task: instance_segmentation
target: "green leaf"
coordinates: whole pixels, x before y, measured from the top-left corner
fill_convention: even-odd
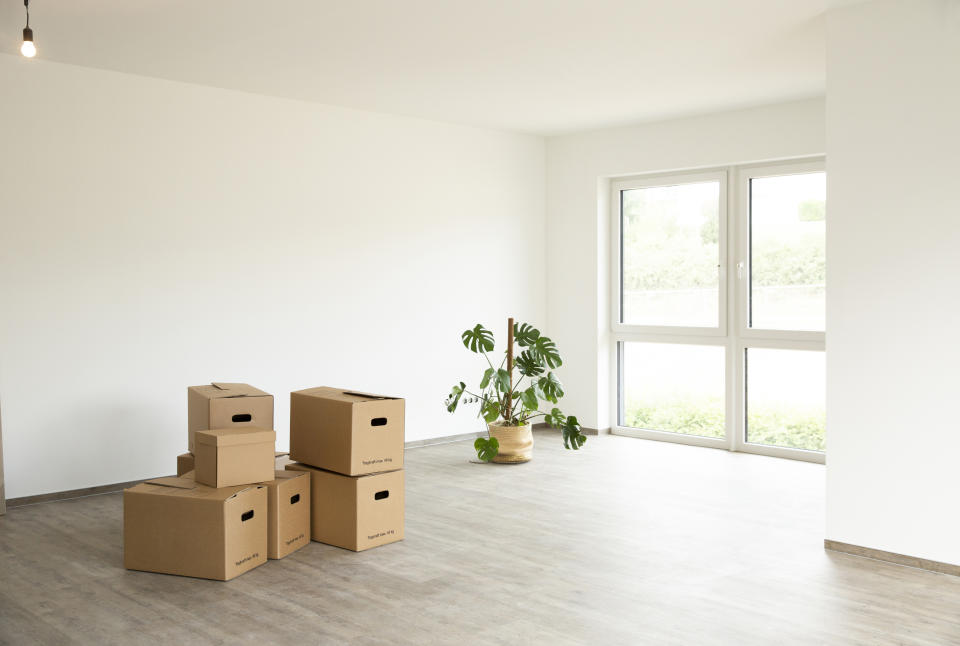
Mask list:
[[[500,414],[499,403],[495,400],[487,400],[481,408],[481,413],[484,419],[488,424],[496,421]]]
[[[510,373],[505,369],[502,368],[497,370],[495,377],[494,382],[498,390],[502,392],[510,392]]]
[[[554,369],[562,365],[562,360],[560,356],[555,343],[549,337],[541,336],[535,340],[531,348],[533,355],[549,366],[549,368]]]
[[[563,413],[558,408],[554,407],[551,411],[544,416],[544,422],[550,426],[559,429],[561,429],[566,419]]]
[[[578,450],[586,441],[586,436],[582,433],[580,424],[575,416],[569,416],[564,421],[562,425],[562,432],[565,448],[569,449]]]
[[[464,346],[473,352],[491,352],[494,348],[493,334],[479,323],[474,328],[463,332],[461,336]]]
[[[450,395],[447,399],[447,411],[453,413],[456,409],[458,404],[464,392],[465,386],[465,382],[461,382],[453,387]]]
[[[540,332],[527,323],[514,324],[514,340],[522,347],[527,347],[533,345],[540,336]]]
[[[549,372],[546,376],[540,377],[537,383],[543,392],[544,398],[553,403],[557,403],[559,399],[564,396],[564,390],[562,384],[553,372]]]
[[[487,368],[484,373],[484,375],[479,385],[480,390],[484,390],[487,388],[494,373],[495,372],[493,368]]]
[[[474,444],[479,459],[485,462],[490,462],[498,454],[499,446],[498,440],[495,438],[477,438]]]
[[[546,397],[538,382],[533,382],[530,387],[534,389],[534,392],[538,400],[546,399]]]
[[[537,410],[539,404],[535,386],[530,386],[520,394],[520,398],[524,406],[529,410]]]
[[[515,364],[522,376],[533,377],[540,375],[544,372],[545,368],[542,361],[535,356],[528,350],[524,350],[515,360]]]

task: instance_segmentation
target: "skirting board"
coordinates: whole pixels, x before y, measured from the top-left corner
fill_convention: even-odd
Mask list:
[[[960,576],[960,565],[956,565],[894,553],[876,549],[863,547],[842,542],[825,539],[824,544],[825,549],[852,555],[881,561],[903,566],[956,576]]]
[[[460,434],[428,439],[405,442],[405,449],[409,449],[461,441],[474,440],[479,437],[483,437],[487,433],[482,432],[466,433]]]
[[[7,508],[13,508],[36,504],[118,492],[142,482],[144,480],[136,480],[127,482],[103,485],[72,490],[14,498],[5,501]],[[486,434],[482,432],[460,434],[429,439],[406,442],[405,449],[411,449],[420,447],[462,441],[473,440]],[[0,498],[0,503],[4,502]]]
[[[55,492],[9,499],[6,502],[8,510],[18,507],[29,505],[110,493],[119,492],[126,488],[132,487],[144,480],[136,480],[127,482],[103,485],[59,492]]]

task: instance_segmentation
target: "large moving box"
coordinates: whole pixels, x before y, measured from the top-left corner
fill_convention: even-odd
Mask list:
[[[249,428],[233,428],[198,431],[195,436],[195,469],[197,482],[212,487],[225,487],[262,482],[273,478],[275,467],[275,451],[276,433],[272,430]]]
[[[404,399],[367,394],[327,387],[320,387],[291,392],[290,458],[295,461],[347,475],[360,475],[398,469],[403,467],[404,433]]]
[[[251,427],[267,429],[274,429],[274,403],[272,395],[246,384],[217,382],[209,385],[188,387],[188,449],[193,453],[195,447],[194,436],[197,431],[202,430],[241,427]]]
[[[186,478],[157,478],[124,490],[124,566],[129,569],[221,580],[229,580],[267,561],[267,488],[261,485],[242,486],[216,489],[204,486]]]
[[[404,470],[400,470],[360,476],[347,476],[297,463],[285,466],[288,471],[309,471],[311,483],[311,532],[312,540],[356,551],[360,551],[404,539]]]
[[[268,559],[280,559],[308,544],[311,538],[310,515],[310,477],[308,473],[297,471],[276,470],[274,480],[261,483],[268,488]]]
[[[195,460],[193,454],[188,452],[177,456],[177,470],[176,472],[178,477],[190,471],[193,471],[195,467]]]

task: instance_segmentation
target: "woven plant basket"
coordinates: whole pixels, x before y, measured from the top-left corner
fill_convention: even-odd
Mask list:
[[[528,462],[532,459],[533,438],[531,425],[517,426],[505,426],[498,423],[488,424],[489,436],[497,439],[499,443],[499,450],[497,456],[493,458],[493,462],[510,464]]]

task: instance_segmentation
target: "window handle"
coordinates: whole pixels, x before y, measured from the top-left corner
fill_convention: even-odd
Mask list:
[[[740,281],[741,279],[742,281],[744,272],[745,264],[743,261],[737,263],[737,276]]]

